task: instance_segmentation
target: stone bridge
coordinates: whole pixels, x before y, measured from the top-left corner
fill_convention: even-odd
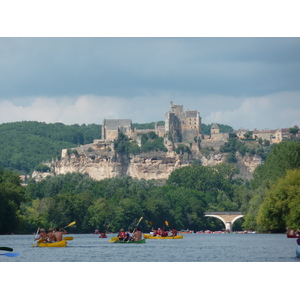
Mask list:
[[[228,211],[224,212],[206,212],[204,213],[206,217],[212,217],[220,219],[224,224],[226,230],[232,231],[232,227],[235,221],[240,218],[244,217],[244,216],[241,212],[237,212]]]

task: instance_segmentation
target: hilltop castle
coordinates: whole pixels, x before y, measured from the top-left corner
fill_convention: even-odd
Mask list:
[[[202,131],[201,121],[202,121],[200,114],[196,109],[192,111],[188,110],[184,111],[183,105],[177,105],[170,101],[170,107],[169,111],[165,113],[165,126],[159,126],[156,122],[155,129],[138,129],[134,128],[130,119],[104,119],[102,127],[102,140],[94,140],[94,144],[98,144],[98,147],[103,148],[103,147],[117,138],[119,133],[121,132],[130,138],[137,141],[139,143],[141,135],[148,132],[153,131],[160,137],[164,138],[166,147],[171,149],[178,144],[186,144],[195,151],[199,150],[201,142],[201,147],[218,147],[229,139],[229,134],[220,133],[219,126],[215,123],[212,125],[210,135],[204,135]]]

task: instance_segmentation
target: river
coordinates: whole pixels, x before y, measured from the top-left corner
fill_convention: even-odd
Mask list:
[[[296,257],[296,239],[289,239],[283,234],[184,234],[183,240],[146,240],[146,244],[116,244],[108,242],[111,237],[116,235],[109,234],[107,239],[100,239],[97,234],[73,234],[74,240],[68,242],[67,248],[44,248],[32,247],[34,235],[6,235],[0,236],[0,246],[14,248],[13,252],[21,255],[14,257],[0,256],[0,271],[1,295],[9,295],[9,299],[20,299],[28,296],[41,297],[45,300],[51,300],[55,297],[70,299],[92,299],[102,297],[110,299],[118,299],[125,296],[135,299],[151,300],[156,299],[173,299],[200,298],[230,300],[237,298],[246,300],[259,299],[294,299],[298,297],[297,289],[286,289],[291,284],[297,284],[299,258]]]
[[[146,240],[146,244],[118,244],[107,242],[111,237],[116,235],[109,234],[107,239],[98,238],[98,235],[92,234],[73,234],[74,240],[68,242],[67,247],[63,248],[44,248],[32,247],[33,241],[33,235],[4,235],[0,236],[0,246],[12,247],[14,251],[21,254],[16,257],[7,257],[0,254],[0,262],[115,262],[299,262],[300,260],[296,256],[296,239],[289,239],[283,234],[203,234],[197,234],[184,234],[183,239],[173,240]]]

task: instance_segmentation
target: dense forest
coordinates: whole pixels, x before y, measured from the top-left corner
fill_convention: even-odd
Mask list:
[[[39,183],[31,182],[26,186],[22,185],[16,168],[0,165],[0,234],[21,233],[34,233],[37,227],[62,227],[76,220],[76,225],[69,228],[71,232],[86,233],[98,230],[118,231],[121,227],[130,228],[143,216],[143,220],[140,225],[143,232],[150,231],[150,223],[158,227],[163,227],[166,219],[170,226],[180,229],[203,230],[220,230],[224,228],[223,223],[217,219],[204,217],[204,211],[241,211],[246,217],[237,221],[233,229],[255,230],[261,232],[284,232],[287,226],[296,229],[300,228],[300,141],[287,141],[267,148],[265,163],[256,168],[252,181],[248,182],[235,178],[238,170],[234,164],[230,163],[209,167],[202,166],[197,163],[173,171],[164,185],[153,180],[140,180],[129,177],[121,177],[97,181],[78,173],[49,177]],[[34,137],[48,139],[54,142],[64,142],[64,124],[52,124],[62,128],[61,132],[49,131],[46,137],[46,128],[40,132],[37,124],[32,124],[32,130],[23,131],[24,136],[32,135],[32,142]],[[95,125],[82,126],[73,125],[68,130],[81,139],[66,141],[74,146],[80,140],[92,142],[92,133],[83,130],[89,128],[97,134],[102,131]],[[223,151],[247,151],[254,151],[232,141],[224,145]],[[148,142],[148,147],[159,142],[154,134],[145,138],[145,146]],[[19,154],[31,147],[25,144],[23,149],[20,142]],[[11,134],[21,134],[11,129]],[[127,142],[124,138],[116,142]],[[36,166],[42,161],[38,160]],[[35,134],[29,133],[35,130]]]
[[[10,169],[25,175],[33,172],[38,165],[44,161],[50,161],[53,159],[60,158],[62,149],[69,148],[73,148],[85,144],[92,143],[94,139],[99,139],[101,136],[101,125],[92,124],[90,125],[65,125],[61,123],[49,124],[40,122],[26,121],[21,122],[17,122],[0,124],[0,142],[1,146],[0,153],[0,166],[4,169]]]

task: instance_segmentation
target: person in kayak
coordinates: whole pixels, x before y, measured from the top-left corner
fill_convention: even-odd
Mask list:
[[[161,236],[162,232],[161,228],[158,228],[157,233],[156,231],[157,236]]]
[[[125,241],[130,241],[132,239],[133,231],[131,228],[127,233],[126,231],[126,236],[124,240]]]
[[[168,235],[168,231],[164,229],[166,228],[163,227],[162,229],[161,236],[163,237],[167,237]]]
[[[62,236],[63,234],[67,234],[67,232],[63,227],[60,231],[59,227],[57,227],[55,232],[54,234],[56,243],[57,242],[62,241]]]
[[[177,236],[178,231],[173,227],[172,230],[172,237]]]
[[[153,234],[153,236],[156,236],[157,234],[157,228],[155,226],[152,230]]]
[[[47,235],[47,242],[50,242],[51,243],[55,241],[55,237],[53,228],[49,228],[49,231]]]
[[[121,229],[118,235],[119,239],[120,240],[124,240],[126,238],[126,234],[124,230],[122,229]]]
[[[99,237],[100,238],[107,238],[106,231],[105,231],[101,233]]]
[[[142,233],[139,228],[138,226],[135,230],[131,240],[134,241],[140,241],[142,238]]]
[[[34,239],[37,240],[42,239],[46,239],[47,237],[47,236],[46,232],[44,228],[41,228],[40,230],[40,234],[38,238]]]

